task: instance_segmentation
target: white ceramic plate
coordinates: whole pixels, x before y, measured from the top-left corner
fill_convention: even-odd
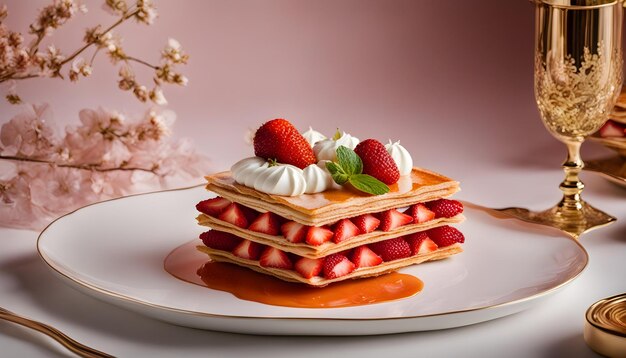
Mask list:
[[[327,309],[306,309],[272,306],[238,299],[229,293],[217,291],[180,281],[163,270],[164,259],[171,250],[195,238],[203,230],[195,224],[195,203],[210,196],[202,187],[140,195],[95,204],[78,210],[55,221],[39,237],[38,250],[42,258],[59,277],[82,292],[142,314],[179,325],[222,331],[259,334],[302,335],[365,335],[441,329],[473,324],[516,313],[542,301],[576,278],[587,266],[588,256],[580,244],[552,229],[507,218],[466,203],[466,221],[459,226],[466,236],[465,252],[448,259],[405,268],[401,272],[415,275],[424,281],[425,289],[415,296],[398,301],[354,307]]]

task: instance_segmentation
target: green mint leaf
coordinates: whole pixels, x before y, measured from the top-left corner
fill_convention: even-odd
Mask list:
[[[365,174],[356,174],[350,176],[348,182],[354,187],[359,190],[370,194],[377,195],[381,195],[386,193],[390,191],[389,187],[385,184],[377,179],[369,175]]]
[[[363,164],[361,159],[353,150],[348,148],[344,146],[339,146],[336,151],[336,153],[339,164],[349,176],[362,173]]]
[[[336,163],[331,161],[327,161],[326,163],[326,167],[331,174],[331,175],[339,172],[343,172],[343,169]]]
[[[328,161],[327,163],[326,161],[326,166],[329,171],[330,172],[333,179],[337,184],[342,185],[348,181],[349,177],[349,176],[340,165],[334,162]]]
[[[333,179],[337,184],[342,185],[346,183],[351,177],[345,174],[341,173],[336,173],[331,175]]]

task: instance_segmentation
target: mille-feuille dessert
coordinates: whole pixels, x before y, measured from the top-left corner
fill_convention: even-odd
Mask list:
[[[375,139],[360,140],[339,130],[333,138],[328,138],[310,128],[303,135],[285,119],[274,119],[262,125],[254,135],[254,156],[237,162],[229,171],[208,176],[206,189],[218,196],[198,203],[198,224],[212,228],[199,236],[203,243],[197,249],[209,255],[212,260],[232,263],[288,281],[299,282],[314,286],[324,286],[337,281],[380,275],[411,265],[444,258],[462,252],[463,234],[451,225],[464,221],[463,206],[459,201],[446,199],[459,190],[459,183],[442,175],[413,166],[412,157],[399,142],[384,145]]]

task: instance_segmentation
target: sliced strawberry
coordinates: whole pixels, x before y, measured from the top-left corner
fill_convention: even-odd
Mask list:
[[[232,203],[228,200],[221,197],[215,197],[217,198],[208,199],[200,202],[196,205],[196,209],[201,212],[207,215],[216,217],[223,212],[226,207]]]
[[[611,120],[609,120],[600,128],[599,133],[601,137],[625,137],[626,126],[621,125],[621,124]]]
[[[270,212],[265,212],[258,216],[250,225],[247,229],[257,232],[264,233],[270,235],[277,235],[279,232],[279,220],[278,216]]]
[[[240,243],[241,239],[238,237],[229,233],[216,230],[211,230],[200,234],[199,237],[207,247],[219,250],[227,251],[231,251]]]
[[[294,268],[299,274],[305,278],[309,279],[313,277],[318,276],[322,270],[323,263],[323,259],[314,259],[303,257],[295,262]]]
[[[395,209],[391,209],[381,213],[380,216],[380,222],[381,220],[380,229],[383,231],[389,231],[404,225],[411,223],[414,219],[410,216],[402,213]]]
[[[355,270],[355,266],[346,256],[339,254],[331,254],[324,259],[323,270],[324,276],[328,279],[332,279],[340,277],[348,274]]]
[[[333,231],[324,226],[320,227],[311,226],[308,230],[305,239],[306,243],[311,245],[318,246],[326,242],[331,240],[334,235]]]
[[[380,224],[380,220],[371,214],[364,214],[351,219],[353,223],[357,226],[361,233],[364,234],[371,232],[377,229]]]
[[[257,211],[254,209],[241,205],[239,205],[239,206],[245,217],[248,222],[248,223],[252,223],[261,213]]]
[[[434,219],[436,215],[434,212],[429,209],[422,203],[417,204],[413,205],[404,212],[409,215],[413,218],[414,223],[423,223]]]
[[[456,243],[463,243],[465,240],[464,235],[457,229],[453,227],[447,226],[441,226],[443,227],[438,227],[428,230],[427,233],[428,237],[438,245],[438,247],[444,247],[452,245]]]
[[[343,219],[335,224],[334,229],[334,233],[333,240],[335,243],[339,243],[349,239],[360,234],[360,231],[357,226],[348,219]]]
[[[347,257],[349,258],[352,257],[352,253],[354,249],[350,248],[352,249],[348,249],[338,252],[337,253]]]
[[[245,216],[240,206],[236,203],[230,203],[226,208],[218,217],[221,220],[242,228],[248,228],[248,221]]]
[[[295,243],[299,243],[304,241],[308,231],[308,226],[298,223],[294,221],[289,221],[281,225],[280,229],[284,237],[290,242]]]
[[[450,218],[455,216],[463,212],[464,208],[462,203],[456,200],[442,199],[435,200],[425,203],[426,206],[435,213],[435,218]]]
[[[408,257],[411,256],[411,250],[408,243],[402,238],[396,238],[374,243],[369,245],[372,251],[373,251],[377,254],[386,262]]]
[[[383,262],[382,258],[370,249],[367,245],[363,245],[356,248],[352,255],[352,261],[356,266],[356,268],[377,266]]]
[[[293,265],[291,261],[286,253],[274,247],[268,246],[263,251],[260,257],[259,263],[263,267],[269,267],[283,269],[292,269]]]
[[[438,249],[438,245],[429,238],[425,232],[420,232],[411,234],[404,237],[405,241],[410,245],[412,255],[425,254],[434,251]]]
[[[247,240],[243,240],[234,248],[232,252],[235,256],[246,259],[252,260],[256,260],[260,257],[262,250],[263,252],[264,245],[251,241]]]

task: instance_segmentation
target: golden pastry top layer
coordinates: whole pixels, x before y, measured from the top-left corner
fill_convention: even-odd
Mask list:
[[[206,189],[227,199],[263,212],[270,211],[288,219],[307,225],[317,226],[330,224],[342,219],[368,213],[378,212],[394,208],[402,207],[450,196],[459,190],[459,183],[442,175],[420,168],[413,168],[412,174],[401,177],[396,184],[390,185],[390,193],[374,196],[344,187],[334,190],[313,194],[305,194],[293,197],[280,196],[263,193],[235,182],[230,172],[222,172],[206,177],[208,183]]]

